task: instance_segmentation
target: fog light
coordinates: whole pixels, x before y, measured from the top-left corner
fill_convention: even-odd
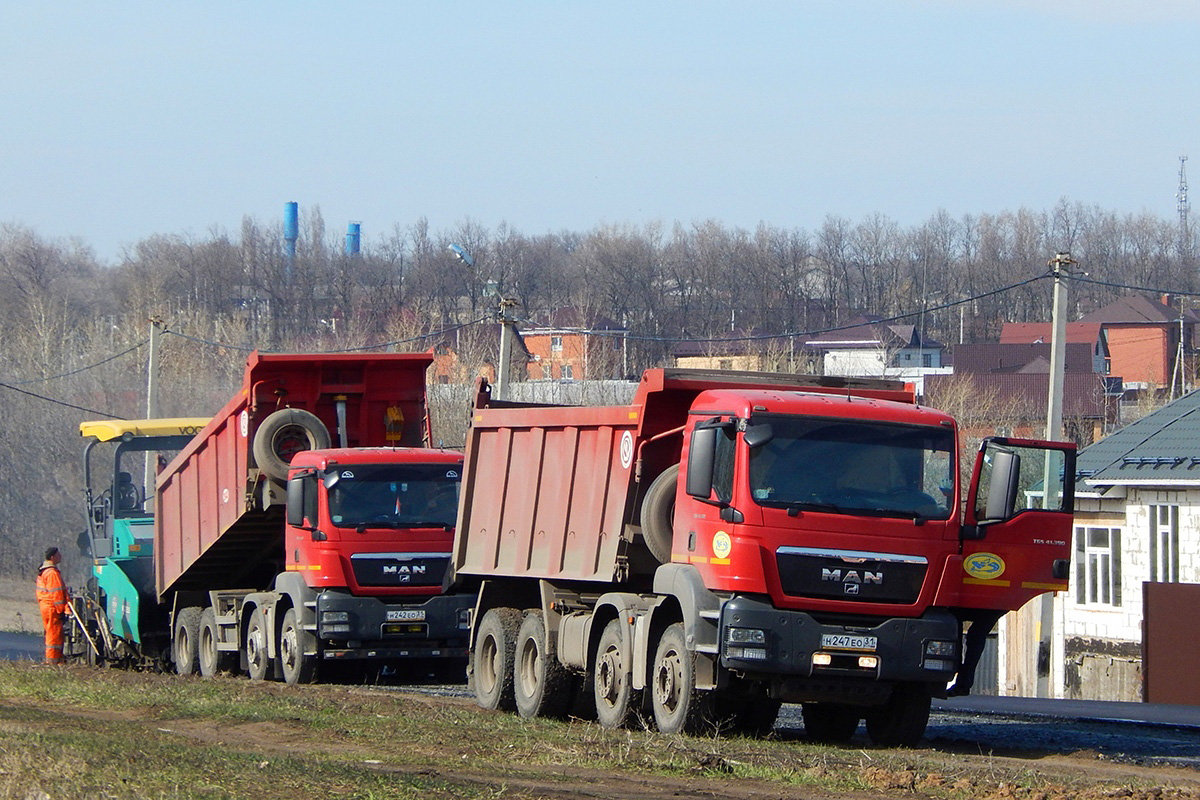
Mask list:
[[[470,627],[472,610],[468,608],[466,609],[460,609],[458,616],[458,628],[461,630],[468,630]]]
[[[858,659],[858,667],[865,669],[874,669],[878,668],[879,660],[877,656],[860,656]]]
[[[741,660],[767,660],[767,652],[764,648],[744,647],[731,647],[726,647],[726,654],[727,658]]]
[[[727,641],[731,643],[744,644],[764,645],[766,642],[766,635],[764,630],[730,627],[727,631]]]
[[[321,627],[322,634],[347,633],[351,632],[351,626],[347,623],[338,623],[334,624],[323,624]]]
[[[826,667],[832,665],[832,655],[827,653],[814,653],[812,657],[812,662],[813,666],[822,667]]]
[[[924,668],[929,670],[950,672],[956,669],[956,662],[950,660],[940,659],[925,659],[923,664]]]

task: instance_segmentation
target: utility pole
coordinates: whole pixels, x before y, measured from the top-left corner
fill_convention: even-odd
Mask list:
[[[509,310],[517,304],[514,299],[500,298],[497,319],[501,326],[500,352],[499,357],[500,362],[497,368],[497,377],[495,389],[495,398],[501,400],[508,399],[507,395],[510,376],[512,345],[516,332],[516,323]]]
[[[163,326],[163,320],[158,317],[150,317],[150,330],[148,364],[146,419],[155,419],[158,415],[158,345],[159,335]],[[155,485],[157,466],[154,453],[146,452],[144,462],[143,488],[148,502],[155,496]]]
[[[1070,277],[1070,266],[1074,264],[1069,252],[1058,252],[1048,263],[1054,278],[1050,369],[1045,439],[1050,440],[1063,440],[1063,403],[1066,342],[1067,281]],[[1056,593],[1047,593],[1040,596],[1036,639],[1038,646],[1035,657],[1036,683],[1036,696],[1050,698],[1052,685],[1057,687],[1058,681],[1051,681],[1058,669],[1052,654],[1054,649]],[[1043,508],[1057,508],[1061,501],[1051,490],[1060,481],[1058,467],[1047,453],[1043,474]],[[1073,476],[1067,475],[1064,480],[1073,480]]]

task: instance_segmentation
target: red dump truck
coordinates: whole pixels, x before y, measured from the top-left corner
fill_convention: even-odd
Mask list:
[[[612,407],[528,407],[492,400],[486,381],[479,384],[469,436],[452,565],[454,585],[479,592],[472,625],[468,679],[481,706],[552,717],[594,706],[599,722],[613,728],[643,717],[665,732],[691,732],[725,724],[748,732],[770,730],[782,702],[802,703],[806,728],[812,737],[831,742],[850,738],[864,717],[873,742],[912,745],[924,734],[932,696],[943,696],[960,665],[963,622],[1019,606],[1042,592],[1066,589],[1069,565],[1074,448],[1071,444],[996,438],[981,447],[968,490],[961,485],[955,419],[917,404],[912,389],[898,382],[657,368],[644,373],[631,405]]]
[[[254,354],[248,358],[242,390],[193,437],[149,423],[84,423],[90,454],[102,438],[117,442],[113,466],[87,470],[99,476],[97,491],[89,487],[91,548],[95,562],[89,623],[100,657],[111,661],[154,660],[181,673],[242,669],[255,679],[280,678],[293,683],[315,680],[319,666],[333,662],[414,663],[448,674],[463,674],[472,597],[443,595],[461,476],[462,454],[428,447],[431,435],[426,405],[425,373],[433,358],[423,354]],[[139,489],[128,489],[130,471],[120,463],[121,456],[147,453],[170,459],[158,474],[154,513],[146,510]]]

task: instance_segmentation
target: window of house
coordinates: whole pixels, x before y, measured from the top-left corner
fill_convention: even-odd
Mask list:
[[[551,336],[551,352],[561,352],[563,349],[563,336]]]
[[[933,365],[933,353],[923,353],[922,356],[922,366],[930,369]]]
[[[1179,506],[1171,505],[1150,505],[1149,509],[1150,523],[1149,548],[1150,572],[1150,582],[1179,582]]]
[[[1121,605],[1121,583],[1120,528],[1110,527],[1076,526],[1075,530],[1076,602],[1082,605],[1105,605],[1117,607]]]
[[[443,374],[438,376],[438,383],[446,386],[449,382],[449,376],[447,375]]]
[[[732,369],[732,359],[719,359],[718,364],[718,368],[722,370],[728,370]]]
[[[552,365],[547,363],[541,365],[542,379],[545,380],[550,380],[552,377]]]
[[[568,364],[561,365],[561,378],[564,380],[569,380],[573,379],[573,369],[572,365]]]

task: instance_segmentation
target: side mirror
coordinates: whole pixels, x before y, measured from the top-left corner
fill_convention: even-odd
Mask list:
[[[304,527],[305,522],[306,494],[306,475],[288,478],[287,486],[286,507],[286,521],[289,526],[298,527]]]
[[[1010,450],[994,449],[992,455],[991,472],[988,487],[983,521],[1003,521],[1012,517],[1017,497],[1021,457]]]
[[[699,427],[693,431],[690,442],[685,490],[688,495],[703,500],[709,500],[712,491],[712,487],[718,430],[716,427]]]

